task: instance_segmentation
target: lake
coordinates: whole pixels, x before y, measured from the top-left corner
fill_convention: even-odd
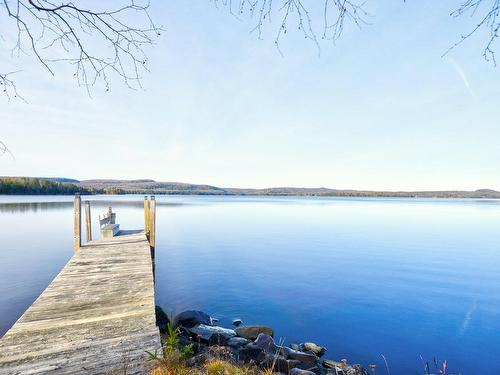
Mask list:
[[[156,301],[168,312],[177,313],[187,309],[200,309],[219,319],[220,325],[230,326],[232,318],[241,318],[245,324],[265,324],[274,328],[276,338],[286,343],[312,341],[329,348],[324,358],[347,358],[349,362],[378,365],[377,374],[386,374],[382,355],[386,357],[391,374],[423,374],[422,357],[432,363],[434,356],[447,360],[449,371],[466,375],[497,375],[500,368],[500,201],[491,200],[277,197],[157,196]],[[4,334],[46,287],[72,255],[72,196],[0,196],[0,335]],[[94,236],[98,236],[97,215],[112,205],[122,229],[143,228],[143,196],[92,196]]]

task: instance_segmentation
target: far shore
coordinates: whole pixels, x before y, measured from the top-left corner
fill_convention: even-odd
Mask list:
[[[299,196],[322,197],[370,197],[393,198],[462,198],[485,199],[500,199],[500,192],[492,189],[464,190],[420,191],[383,191],[319,188],[276,187],[259,189],[253,188],[224,188],[211,185],[170,182],[158,182],[150,179],[132,180],[116,180],[108,179],[78,180],[67,178],[39,177],[0,177],[0,195],[71,195],[77,193],[84,195],[90,195],[103,194],[107,195],[126,194],[161,195],[182,195],[243,196]]]

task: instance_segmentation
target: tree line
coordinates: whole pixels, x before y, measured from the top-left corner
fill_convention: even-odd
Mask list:
[[[91,194],[95,193],[93,190],[70,183],[64,183],[38,178],[14,177],[6,177],[4,178],[0,178],[0,194],[16,194],[23,195],[21,194],[52,195],[68,195],[77,193],[86,194]]]

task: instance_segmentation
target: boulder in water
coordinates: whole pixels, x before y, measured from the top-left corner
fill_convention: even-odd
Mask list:
[[[310,352],[314,354],[319,357],[321,357],[326,352],[326,348],[320,346],[312,342],[306,342],[299,345],[300,349],[300,350]]]
[[[176,328],[180,326],[191,328],[199,324],[210,325],[211,323],[211,319],[209,315],[201,311],[188,310],[190,311],[185,311],[179,314],[174,318],[173,323],[173,328]]]
[[[286,348],[287,352],[287,358],[291,359],[295,359],[306,363],[313,363],[318,362],[319,358],[315,355],[311,353],[301,352],[303,351],[297,351],[290,348]]]
[[[227,345],[233,348],[238,348],[243,346],[249,343],[250,341],[244,338],[240,337],[233,337],[228,340]]]
[[[202,324],[199,324],[194,327],[188,329],[193,334],[198,338],[206,341],[210,340],[212,336],[216,335],[216,337],[223,337],[227,340],[232,337],[236,336],[236,332],[233,330],[220,327]]]
[[[279,347],[275,344],[274,339],[270,336],[264,333],[260,333],[256,339],[255,338],[254,344],[264,350],[265,352],[270,353],[277,353],[279,349]]]
[[[262,326],[240,326],[242,327],[237,327],[235,330],[238,336],[251,340],[253,340],[257,339],[258,335],[261,333],[263,333],[273,337],[274,334],[272,329],[268,327]]]
[[[322,363],[323,367],[331,369],[340,368],[344,365],[342,362],[332,361],[334,360],[325,359]]]
[[[241,319],[233,319],[232,322],[233,326],[237,327],[241,325],[243,323]]]

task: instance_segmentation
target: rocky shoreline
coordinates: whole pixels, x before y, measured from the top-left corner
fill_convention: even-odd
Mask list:
[[[288,346],[275,342],[273,328],[257,325],[244,325],[240,319],[233,320],[233,328],[228,328],[217,326],[218,321],[202,311],[185,311],[177,315],[171,322],[161,308],[157,308],[157,323],[162,333],[166,332],[169,324],[179,332],[180,347],[191,345],[193,349],[193,355],[187,362],[188,366],[199,367],[206,361],[215,358],[223,359],[238,364],[247,364],[254,365],[262,369],[269,369],[273,372],[289,375],[369,375],[368,371],[358,364],[350,364],[344,359],[338,361],[324,358],[327,349],[313,342],[293,343]]]

